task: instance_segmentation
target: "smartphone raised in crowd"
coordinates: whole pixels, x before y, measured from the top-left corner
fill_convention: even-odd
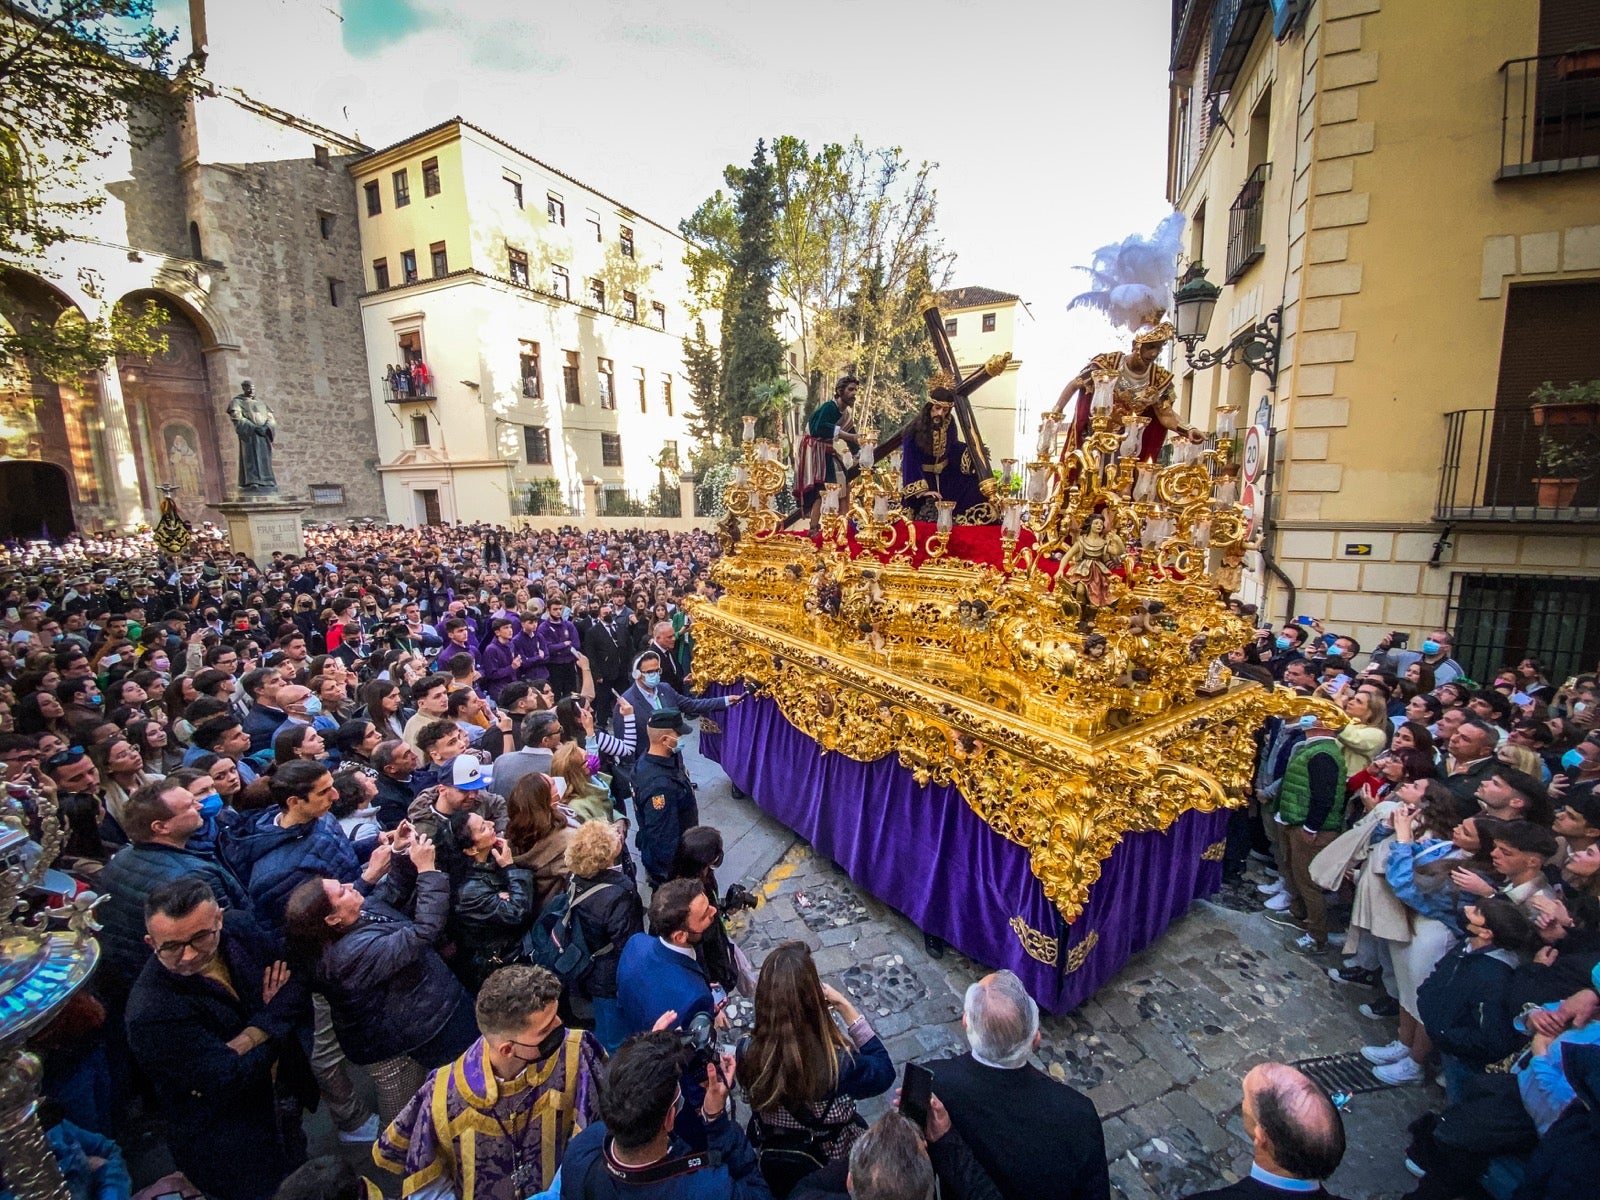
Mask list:
[[[905,1068],[900,1098],[900,1109],[903,1115],[925,1130],[929,1113],[932,1094],[933,1076],[928,1067],[912,1062],[907,1062]]]
[[[1409,640],[1409,634],[1404,632],[1396,631],[1391,633],[1390,642],[1390,647],[1395,649],[1407,647]]]

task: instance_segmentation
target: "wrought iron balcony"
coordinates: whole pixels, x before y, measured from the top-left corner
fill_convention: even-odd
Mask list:
[[[386,402],[392,404],[430,402],[437,398],[432,380],[419,385],[415,380],[404,378],[386,377],[380,382],[386,397]]]
[[[1570,406],[1569,412],[1545,409],[1537,422],[1534,409],[1466,409],[1446,414],[1446,442],[1435,512],[1437,522],[1543,522],[1600,521],[1600,425],[1591,423],[1598,414],[1583,406]]]
[[[1600,49],[1545,55],[1507,61],[1500,69],[1503,91],[1501,159],[1497,179],[1553,174],[1600,167]]]
[[[1253,170],[1230,208],[1225,282],[1232,283],[1251,265],[1264,255],[1263,220],[1266,184],[1271,172],[1271,163],[1262,163]]]
[[[1212,13],[1208,76],[1207,81],[1208,93],[1214,95],[1230,91],[1235,83],[1249,53],[1250,47],[1270,7],[1269,0],[1216,0]]]

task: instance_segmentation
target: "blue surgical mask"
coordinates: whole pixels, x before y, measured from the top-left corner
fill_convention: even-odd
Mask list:
[[[304,702],[303,706],[305,711],[308,716],[313,716],[320,715],[323,711],[323,707],[320,699],[314,695],[308,697]]]
[[[661,678],[661,672],[657,671],[647,672],[643,675],[643,681],[647,687],[654,688],[660,684]]]
[[[1298,727],[1303,730],[1309,730],[1316,725],[1316,717],[1312,714],[1307,713],[1301,716],[1298,720]]]
[[[208,818],[216,816],[224,808],[224,803],[219,793],[215,791],[199,798],[199,808],[203,817]]]
[[[1421,648],[1424,654],[1432,655],[1438,653],[1441,648],[1440,644],[1430,639],[1422,641]]]
[[[1574,747],[1566,751],[1561,758],[1561,765],[1570,770],[1580,770],[1586,763],[1580,751]]]
[[[1281,651],[1291,649],[1292,643],[1289,638],[1280,636],[1275,639],[1275,647]]]

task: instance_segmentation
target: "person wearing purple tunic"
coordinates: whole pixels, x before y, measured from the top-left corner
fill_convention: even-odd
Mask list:
[[[471,624],[464,618],[458,616],[449,618],[444,624],[443,631],[446,641],[435,661],[435,671],[448,671],[450,661],[464,654],[476,664],[476,658],[469,643],[471,635]]]
[[[514,625],[509,619],[497,618],[490,622],[490,638],[481,651],[479,666],[481,673],[480,685],[487,695],[497,698],[505,687],[517,679],[517,672],[523,662],[513,646]]]
[[[540,1191],[554,1178],[568,1143],[576,1133],[599,1119],[598,1089],[604,1053],[591,1032],[563,1028],[556,1010],[562,985],[555,975],[539,967],[517,965],[501,968],[487,979],[477,998],[475,1012],[481,1036],[459,1059],[431,1073],[421,1088],[373,1145],[373,1160],[380,1167],[402,1177],[401,1196],[426,1200],[521,1200]]]
[[[558,601],[551,601],[548,606],[544,620],[537,626],[536,636],[547,652],[549,677],[558,700],[577,692],[579,675],[576,663],[582,638],[575,624],[565,618],[565,607]]]
[[[537,637],[538,615],[527,611],[520,616],[520,632],[513,637],[512,644],[514,652],[522,660],[516,677],[523,682],[543,681],[549,678],[548,653],[543,644]]]
[[[902,499],[918,521],[936,520],[936,500],[954,501],[956,523],[963,524],[996,523],[993,504],[984,497],[976,459],[960,437],[953,416],[953,393],[947,388],[935,387],[902,441]]]

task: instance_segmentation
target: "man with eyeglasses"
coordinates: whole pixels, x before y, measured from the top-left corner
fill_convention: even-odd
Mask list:
[[[569,1141],[578,1131],[598,1121],[602,1049],[590,1032],[564,1028],[557,1012],[562,983],[554,974],[540,967],[518,965],[501,968],[485,981],[474,1006],[481,1037],[456,1061],[433,1072],[373,1147],[375,1164],[404,1178],[402,1194],[423,1200],[470,1195],[476,1200],[522,1200],[552,1184]]]
[[[143,908],[144,941],[151,954],[129,996],[126,1018],[130,1049],[153,1086],[162,1114],[178,1136],[167,1139],[175,1164],[196,1187],[219,1200],[268,1200],[284,1177],[306,1159],[300,1112],[317,1097],[296,1031],[310,1017],[306,991],[261,939],[234,926],[199,876],[172,880],[151,892]]]

